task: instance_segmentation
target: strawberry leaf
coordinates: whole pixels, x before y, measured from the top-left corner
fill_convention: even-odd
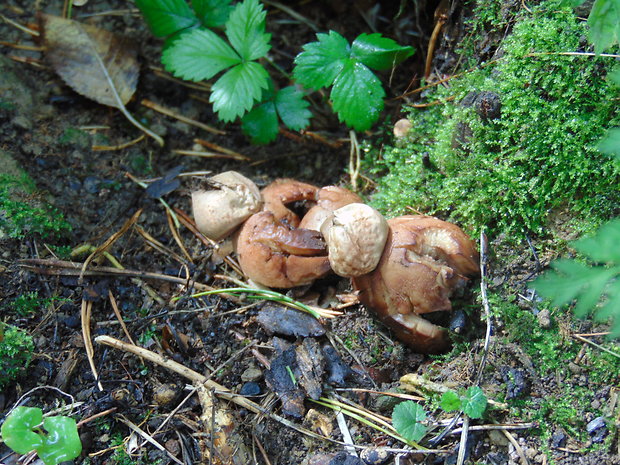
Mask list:
[[[378,78],[364,65],[352,59],[349,59],[336,79],[333,86],[330,96],[333,103],[333,108],[337,113],[340,120],[356,130],[363,131],[368,130],[378,118],[384,104],[383,100],[385,93]]]
[[[611,128],[607,133],[603,140],[600,141],[598,145],[598,150],[606,154],[610,155],[615,156],[618,161],[620,161],[620,128]]]
[[[162,62],[167,70],[171,72],[176,76],[186,80],[197,81],[208,79],[225,69],[241,62],[241,60],[235,51],[222,39],[213,32],[207,29],[194,29],[183,34],[169,45],[162,54]]]
[[[473,386],[468,388],[465,394],[461,399],[463,413],[473,419],[478,419],[482,417],[487,406],[487,399],[482,389],[478,386]]]
[[[230,0],[192,0],[192,7],[204,27],[220,27],[224,25],[228,19],[233,6],[230,4]]]
[[[594,45],[594,49],[597,54],[601,53],[606,49],[620,41],[620,0],[596,0],[588,18],[588,24],[590,28],[590,39]]]
[[[276,111],[276,107],[273,101],[268,101],[256,106],[251,111],[244,115],[241,121],[243,132],[251,139],[252,143],[259,144],[266,144],[273,141],[277,137],[279,126]]]
[[[185,0],[136,0],[136,5],[142,13],[146,22],[155,36],[162,37],[170,35],[198,24],[198,19],[188,5]]]
[[[226,25],[226,34],[231,44],[239,54],[244,61],[256,60],[266,55],[270,48],[270,44],[271,34],[265,33],[265,19],[266,13],[261,4],[258,0],[245,0],[241,3],[237,4],[231,13]]]
[[[303,46],[303,50],[295,59],[294,78],[298,83],[307,88],[319,89],[323,87],[329,87],[344,68],[346,61],[350,56],[350,46],[346,39],[334,31],[330,31],[329,34],[317,34],[318,41],[309,43]]]
[[[393,40],[385,37],[378,33],[368,34],[363,33],[356,38],[352,45],[351,51],[352,57],[356,58],[362,63],[370,68],[378,70],[386,70],[394,67],[403,61],[414,53],[414,49],[409,46],[401,46]]]
[[[442,396],[440,402],[440,407],[446,412],[456,411],[461,409],[461,400],[459,396],[453,391],[446,391]]]
[[[276,95],[275,100],[275,107],[279,116],[287,127],[297,131],[303,129],[308,126],[312,113],[308,110],[309,102],[303,98],[304,93],[292,86],[290,86],[280,90]]]
[[[395,428],[399,434],[409,441],[418,442],[423,438],[427,430],[426,426],[420,423],[426,419],[426,413],[420,405],[412,401],[405,401],[398,404],[394,409],[392,415],[392,421]]]
[[[225,122],[230,122],[241,116],[252,108],[256,101],[260,101],[263,89],[268,89],[269,76],[267,72],[260,64],[251,61],[238,64],[225,73],[212,87],[212,93],[209,100],[213,105],[214,110],[218,113],[218,117]]]

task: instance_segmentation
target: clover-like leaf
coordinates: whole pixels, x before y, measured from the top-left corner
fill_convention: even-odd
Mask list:
[[[221,71],[242,62],[237,54],[227,43],[211,30],[203,29],[195,29],[182,34],[163,51],[162,62],[167,70],[171,72],[176,76],[186,80],[199,81],[211,78]]]
[[[588,24],[590,28],[590,39],[594,45],[594,51],[598,54],[620,41],[620,0],[596,0],[593,5],[588,19]]]
[[[461,400],[457,393],[453,391],[446,391],[442,396],[440,402],[440,407],[446,412],[456,411],[461,409]]]
[[[198,24],[199,20],[194,13],[185,0],[136,0],[136,5],[143,15],[146,22],[155,36],[162,37],[170,35]]]
[[[228,19],[233,8],[231,4],[231,0],[192,0],[192,6],[201,23],[206,27],[212,27],[216,28],[224,25]]]
[[[487,406],[487,399],[482,389],[478,386],[472,386],[466,390],[465,395],[461,399],[463,412],[472,419],[478,419],[482,417]]]
[[[265,19],[266,13],[261,3],[257,0],[245,0],[241,3],[237,4],[231,13],[226,25],[226,34],[231,44],[239,54],[245,61],[255,60],[266,55],[270,48],[270,44],[271,34],[265,33]]]
[[[50,417],[45,419],[43,426],[47,434],[42,445],[36,448],[38,455],[46,465],[56,465],[61,462],[72,460],[79,456],[82,450],[82,446],[75,420],[69,417],[63,416]]]
[[[252,61],[240,63],[228,71],[213,85],[211,95],[209,100],[213,105],[214,110],[218,112],[219,118],[226,122],[231,122],[251,109],[256,102],[261,100],[263,89],[268,89],[269,76],[266,70],[258,63]]]
[[[352,57],[356,58],[362,63],[370,68],[378,70],[387,70],[399,64],[414,53],[414,49],[409,46],[402,46],[393,40],[385,37],[378,33],[368,34],[363,33],[356,38],[353,43],[351,49]]]
[[[394,409],[392,415],[392,421],[395,428],[399,434],[409,441],[418,442],[423,438],[427,431],[427,427],[420,422],[426,420],[426,413],[420,405],[412,401],[405,401],[398,404]]]
[[[363,131],[368,130],[378,118],[383,108],[385,93],[378,78],[364,65],[351,59],[346,62],[344,67],[336,79],[330,95],[333,104],[333,108],[337,113],[340,120],[356,130]]]
[[[307,127],[312,114],[308,108],[310,103],[306,100],[305,101],[303,92],[293,86],[289,86],[279,90],[275,97],[275,105],[279,116],[285,125],[290,129],[298,131]]]
[[[346,61],[350,56],[350,46],[347,40],[335,31],[331,31],[327,34],[321,33],[317,34],[318,41],[309,43],[303,46],[303,50],[295,59],[294,78],[298,83],[307,88],[318,89],[332,85],[337,77],[345,66]]]
[[[42,423],[43,416],[41,408],[23,407],[16,407],[10,414],[2,425],[0,432],[3,440],[7,446],[19,454],[25,454],[39,447],[43,444],[43,437],[32,430]]]

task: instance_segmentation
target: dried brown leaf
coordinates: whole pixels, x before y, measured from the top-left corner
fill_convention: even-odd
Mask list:
[[[100,28],[60,17],[42,14],[41,19],[43,38],[47,58],[59,76],[78,93],[99,103],[116,108],[120,108],[127,103],[135,92],[139,71],[135,48],[127,40]]]

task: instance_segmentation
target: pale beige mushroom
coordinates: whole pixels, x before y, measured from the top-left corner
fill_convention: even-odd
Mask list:
[[[213,240],[219,240],[227,236],[231,233],[248,218],[254,213],[260,211],[262,203],[259,189],[252,181],[239,173],[234,171],[229,171],[207,178],[204,183],[208,187],[194,190],[192,194],[192,209],[197,228],[203,234]]]
[[[382,255],[388,234],[388,224],[384,217],[376,210],[368,205],[361,203],[352,203],[333,211],[322,224],[321,231],[328,248],[328,257],[332,268],[335,273],[344,277],[354,277],[363,275],[375,269]]]
[[[358,292],[360,301],[377,315],[382,322],[394,330],[398,338],[420,352],[435,353],[446,350],[449,346],[447,330],[418,316],[426,313],[452,309],[450,298],[455,290],[467,281],[467,277],[479,274],[478,257],[475,245],[463,231],[455,225],[428,216],[405,216],[388,220],[389,230],[388,237],[381,260],[373,272],[353,279],[353,285]]]
[[[344,188],[336,186],[326,186],[317,191],[315,200],[316,205],[312,206],[303,217],[299,226],[308,229],[319,231],[324,221],[336,210],[346,205],[353,203],[361,203],[362,199],[356,194]]]

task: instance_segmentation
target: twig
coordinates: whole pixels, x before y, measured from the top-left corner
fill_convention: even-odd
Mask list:
[[[112,146],[110,145],[94,145],[90,148],[94,151],[116,151],[124,149],[136,144],[140,142],[145,139],[145,135],[143,134],[138,137],[130,141],[120,144]]]
[[[219,135],[225,135],[226,132],[200,122],[190,118],[184,116],[174,111],[160,105],[147,99],[143,99],[141,102],[142,105],[155,111],[183,122],[205,130],[211,133]]]
[[[520,446],[518,442],[510,432],[504,429],[503,428],[502,432],[513,445],[519,456],[523,465],[529,465],[529,462],[521,446]]]
[[[488,355],[490,345],[492,329],[492,324],[490,314],[490,310],[487,292],[486,278],[487,270],[488,241],[484,232],[481,232],[480,237],[480,259],[481,279],[480,286],[482,303],[485,315],[486,325],[485,341],[484,344],[482,357],[478,369],[475,385],[479,386],[481,382]]]
[[[594,342],[581,336],[576,334],[572,334],[571,336],[583,342],[599,349],[600,350],[612,355],[618,358],[620,358],[620,354],[617,353],[611,350],[606,348],[601,345]]]
[[[193,156],[205,158],[217,158],[232,159],[242,161],[248,161],[251,160],[247,157],[243,156],[226,154],[218,152],[214,152],[202,151],[191,150],[175,149],[173,153],[186,156]]]
[[[31,35],[37,37],[41,35],[38,31],[28,28],[9,18],[2,14],[0,14],[0,18],[4,20],[4,21],[18,29]]]
[[[187,250],[179,234],[178,229],[180,225],[176,216],[172,210],[166,209],[166,214],[169,228],[174,239],[189,263],[193,263],[193,259]],[[189,276],[189,273],[186,275]]]
[[[95,380],[96,380],[98,389],[103,392],[103,387],[100,381],[94,361],[94,348],[92,344],[90,328],[90,323],[92,311],[92,302],[82,299],[81,311],[80,314],[81,318],[82,334],[88,361]]]
[[[217,144],[200,138],[195,138],[193,142],[219,152],[233,156],[240,160],[250,160],[250,158],[240,153]]]
[[[463,465],[465,458],[466,451],[468,438],[469,428],[469,418],[466,414],[463,418],[463,422],[462,426],[458,452],[456,464],[459,465]]]
[[[108,296],[114,312],[121,326],[121,327],[127,338],[132,344],[135,344],[131,336],[123,319],[119,309],[115,298],[111,290],[108,291]]]
[[[173,461],[180,465],[184,465],[184,463],[172,454],[163,446],[147,433],[135,424],[122,415],[117,415],[117,419],[123,423],[127,426],[133,431],[142,437],[151,444],[161,451],[166,453]]]
[[[100,418],[116,411],[118,407],[114,407],[98,413],[90,416],[78,422],[77,425],[78,428],[96,419]]]
[[[349,130],[350,138],[350,149],[349,170],[350,180],[353,192],[357,192],[357,180],[359,176],[360,166],[360,150],[355,131],[353,130]]]
[[[354,443],[347,425],[346,420],[343,415],[342,410],[336,410],[336,418],[338,426],[342,435],[343,441],[348,445],[344,448],[349,454],[358,457],[357,453],[354,447]]]
[[[478,425],[470,426],[469,429],[471,431],[476,431],[507,430],[517,430],[528,429],[536,427],[538,425],[535,423],[523,423],[521,424],[498,424]],[[448,434],[453,435],[461,434],[462,428],[456,428]]]

